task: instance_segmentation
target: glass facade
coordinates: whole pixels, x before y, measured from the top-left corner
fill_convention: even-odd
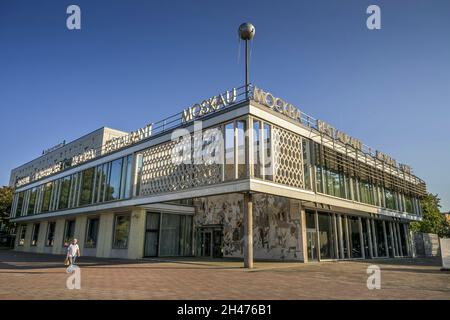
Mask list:
[[[145,242],[144,256],[187,256],[192,255],[192,227],[193,221],[192,216],[187,215],[152,212],[147,214]]]
[[[308,260],[317,260],[344,259],[379,258],[409,256],[411,255],[411,251],[409,242],[408,225],[404,222],[368,217],[361,217],[338,213],[330,213],[312,210],[305,210],[306,226],[306,236],[307,254]]]
[[[20,216],[22,212],[29,215],[85,206],[103,202],[131,198],[132,176],[132,167],[133,155],[125,157],[87,169],[77,173],[44,184],[19,193],[17,195],[17,203],[15,212],[16,216]]]

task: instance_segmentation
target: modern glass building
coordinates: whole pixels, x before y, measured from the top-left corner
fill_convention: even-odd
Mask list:
[[[71,148],[73,142],[51,150],[41,157],[53,157],[53,162],[41,161],[31,169],[13,170],[10,183],[15,187],[12,218],[18,225],[15,250],[58,254],[63,253],[70,240],[77,237],[83,255],[126,258],[192,256],[243,258],[249,267],[254,259],[310,261],[399,257],[412,256],[409,222],[421,219],[420,199],[427,193],[425,183],[412,174],[411,168],[366,145],[323,121],[315,119],[283,100],[251,85],[248,91],[243,87],[230,90],[198,103],[173,116],[130,133],[114,130],[111,139],[91,139],[102,143],[79,144],[77,153],[64,157],[61,148]],[[112,129],[103,128],[95,131],[103,137]]]

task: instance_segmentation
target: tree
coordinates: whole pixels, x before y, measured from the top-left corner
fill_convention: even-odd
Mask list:
[[[13,192],[13,188],[6,186],[4,186],[0,188],[0,226],[5,224],[7,231],[12,225],[9,221],[10,214],[12,205],[14,190]]]
[[[450,237],[450,227],[449,223],[445,218],[440,212],[440,200],[437,194],[432,194],[430,193],[421,200],[421,204],[423,216],[423,220],[419,222],[415,222],[411,223],[411,230],[416,232],[431,233],[437,234],[440,237]]]

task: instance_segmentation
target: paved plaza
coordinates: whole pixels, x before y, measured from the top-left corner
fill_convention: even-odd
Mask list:
[[[255,262],[255,269],[250,271],[242,268],[242,262],[225,260],[203,260],[194,258],[174,259],[142,260],[137,261],[83,257],[79,261],[81,272],[81,289],[70,290],[66,288],[67,273],[63,264],[64,256],[23,253],[0,249],[0,300],[11,299],[200,299],[450,299],[450,272],[440,271],[439,259],[410,259],[349,261],[314,263],[307,264],[288,262]],[[375,264],[381,268],[381,290],[367,290],[367,266]]]

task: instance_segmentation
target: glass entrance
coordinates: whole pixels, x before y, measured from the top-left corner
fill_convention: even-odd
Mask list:
[[[223,257],[223,237],[222,226],[213,226],[209,227],[200,227],[198,230],[197,254],[198,256],[214,258],[219,258]]]
[[[145,237],[145,241],[144,256],[148,257],[163,256],[189,256],[193,254],[192,249],[192,216],[178,214],[150,212],[147,215]]]
[[[318,260],[317,253],[317,234],[315,230],[307,230],[307,247],[308,261],[316,261]]]

